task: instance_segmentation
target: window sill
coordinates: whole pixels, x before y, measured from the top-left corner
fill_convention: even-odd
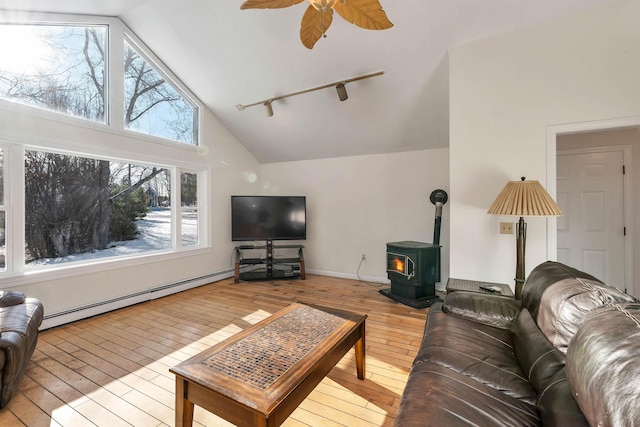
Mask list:
[[[9,273],[0,276],[0,290],[17,286],[21,286],[50,280],[54,280],[125,268],[140,266],[173,260],[191,256],[212,253],[212,247],[197,247],[179,251],[147,253],[134,256],[115,257],[90,263],[70,263],[64,266],[58,266],[50,268],[44,268],[40,270],[15,273]]]

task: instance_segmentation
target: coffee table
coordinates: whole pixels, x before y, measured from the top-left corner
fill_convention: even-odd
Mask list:
[[[324,307],[311,306],[295,303],[256,324],[170,369],[176,376],[176,426],[192,426],[195,404],[238,426],[278,426],[285,420],[355,344],[357,378],[363,380],[365,376],[365,323],[366,315]]]

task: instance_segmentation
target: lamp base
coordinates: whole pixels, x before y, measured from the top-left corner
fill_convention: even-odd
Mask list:
[[[521,300],[522,298],[522,294],[525,280],[515,278],[515,299]]]
[[[522,292],[525,280],[525,257],[526,235],[526,224],[523,217],[520,217],[519,221],[517,224],[517,239],[516,243],[517,249],[517,257],[515,281],[515,298],[519,300],[522,298]]]

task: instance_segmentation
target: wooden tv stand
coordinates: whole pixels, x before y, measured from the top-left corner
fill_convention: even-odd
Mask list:
[[[234,283],[239,283],[240,280],[261,280],[286,279],[298,277],[303,281],[305,278],[305,268],[303,252],[304,245],[274,245],[270,240],[264,245],[240,245],[235,247]],[[274,258],[273,253],[275,249],[297,249],[297,256],[284,258]],[[266,257],[245,257],[243,251],[266,250]],[[240,272],[240,265],[252,265],[258,267],[255,271]],[[291,267],[283,269],[278,268],[279,265],[285,267]]]

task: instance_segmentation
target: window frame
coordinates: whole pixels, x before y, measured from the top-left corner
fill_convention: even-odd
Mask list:
[[[193,247],[198,247],[201,243],[201,223],[200,216],[201,212],[200,205],[201,198],[200,183],[201,176],[197,171],[184,168],[178,171],[177,181],[180,188],[180,192],[179,197],[181,198],[177,200],[178,206],[176,207],[178,211],[176,216],[176,220],[179,224],[179,228],[180,232],[174,233],[177,239],[180,247],[184,248]],[[192,245],[185,245],[182,240],[182,213],[193,209],[197,214],[197,243]],[[196,183],[197,187],[196,194],[196,205],[195,209],[191,208],[182,207],[182,174],[191,174],[196,175]]]
[[[6,274],[7,271],[11,271],[12,269],[9,263],[13,256],[8,253],[10,248],[8,243],[12,233],[9,228],[12,221],[9,217],[11,214],[11,198],[8,173],[10,170],[10,146],[0,142],[0,148],[3,152],[2,165],[2,192],[3,196],[0,202],[0,211],[4,213],[5,221],[4,227],[5,237],[5,264],[3,268],[0,268],[0,276]]]
[[[0,145],[5,151],[5,187],[13,188],[9,199],[6,192],[4,208],[7,215],[6,240],[6,270],[0,272],[0,289],[30,282],[29,278],[40,280],[45,276],[50,279],[54,279],[115,269],[206,253],[211,252],[210,239],[210,231],[208,216],[209,209],[204,207],[199,201],[209,193],[206,184],[211,171],[209,167],[183,163],[170,165],[136,159],[96,156],[92,154],[54,149],[50,147],[4,143],[0,140]],[[24,176],[24,152],[30,150],[97,159],[162,167],[171,170],[171,222],[172,230],[171,247],[164,250],[156,250],[127,255],[107,257],[89,261],[70,262],[34,270],[26,270],[25,257]],[[179,177],[182,172],[197,174],[198,214],[198,245],[182,245],[181,230],[180,182]],[[20,181],[8,183],[12,179]]]
[[[163,66],[161,61],[154,57],[151,51],[145,50],[144,44],[132,33],[124,30],[122,42],[122,51],[120,54],[120,73],[123,77],[122,82],[122,91],[117,92],[122,94],[122,102],[125,98],[124,91],[124,43],[129,44],[143,60],[153,67],[155,71],[161,74],[169,85],[181,95],[186,103],[191,104],[194,110],[193,119],[193,128],[194,138],[192,143],[182,142],[160,137],[126,128],[124,124],[124,102],[118,104],[122,107],[122,111],[118,112],[122,121],[122,128],[127,132],[133,132],[137,134],[149,135],[155,138],[164,139],[171,142],[190,146],[199,146],[200,140],[199,124],[201,119],[201,107],[190,92],[170,70]]]
[[[105,20],[93,19],[96,17],[84,17],[84,19],[75,19],[71,18],[67,20],[45,18],[51,15],[42,13],[25,15],[24,13],[12,13],[10,18],[0,17],[0,25],[44,26],[59,27],[105,27],[105,44],[104,49],[107,53],[104,59],[104,68],[105,78],[103,91],[104,103],[103,107],[104,111],[104,121],[96,121],[79,116],[75,116],[47,108],[42,106],[19,103],[18,104],[28,108],[40,110],[45,112],[101,125],[109,125],[109,114],[110,92],[108,86],[111,73],[109,62],[110,53],[109,49],[110,41],[111,24]]]
[[[0,207],[6,211],[6,269],[0,272],[0,289],[32,283],[143,265],[211,253],[212,231],[210,214],[212,205],[210,186],[212,169],[203,156],[208,150],[202,144],[202,123],[205,106],[118,18],[17,12],[0,19],[0,24],[7,23],[57,25],[107,25],[107,47],[105,93],[105,123],[99,123],[57,112],[0,99],[0,114],[4,109],[42,122],[44,130],[51,125],[57,132],[39,132],[36,138],[21,132],[0,129],[0,145],[5,151],[4,177],[5,195],[4,205]],[[87,262],[71,262],[37,270],[25,271],[24,150],[35,150],[100,159],[161,166],[171,170],[172,188],[171,214],[172,222],[172,247],[167,250],[104,258]],[[194,131],[198,133],[193,145],[124,129],[124,42],[126,36],[145,59],[167,78],[176,90],[196,107]],[[198,197],[198,245],[182,246],[180,230],[180,172],[197,173]],[[70,137],[62,135],[61,128],[72,130]],[[116,141],[114,146],[99,142],[112,139]]]
[[[107,27],[105,68],[106,76],[104,92],[105,106],[105,123],[100,123],[54,111],[9,101],[0,98],[0,102],[7,102],[29,110],[36,110],[45,116],[54,120],[67,121],[74,123],[83,122],[87,125],[101,127],[105,126],[114,131],[129,134],[136,134],[136,139],[144,139],[155,142],[168,144],[186,149],[199,149],[202,145],[202,125],[204,105],[189,89],[119,18],[82,15],[13,12],[9,15],[0,17],[0,25],[7,24],[36,25],[49,25],[90,26],[103,25]],[[156,71],[163,75],[171,85],[186,101],[194,106],[194,130],[195,138],[191,144],[130,130],[124,127],[124,45],[125,41],[135,47],[143,59],[153,66]]]

